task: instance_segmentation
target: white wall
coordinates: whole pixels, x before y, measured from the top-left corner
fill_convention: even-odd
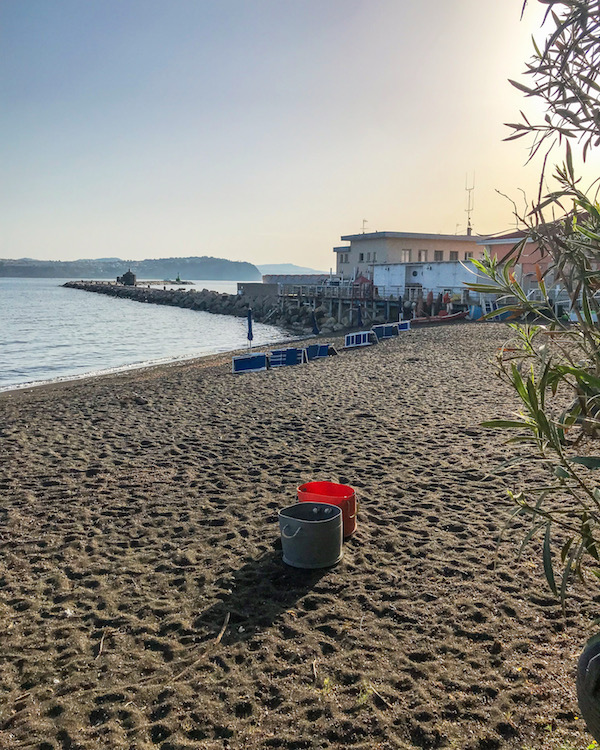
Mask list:
[[[457,292],[461,292],[465,289],[464,282],[476,282],[476,276],[467,269],[476,270],[471,261],[457,262],[447,262],[425,263],[417,264],[413,263],[409,264],[401,263],[377,266],[374,267],[373,281],[381,296],[385,296],[402,294],[404,287],[408,284],[420,284],[425,292],[432,291],[437,294],[445,289],[451,289]]]

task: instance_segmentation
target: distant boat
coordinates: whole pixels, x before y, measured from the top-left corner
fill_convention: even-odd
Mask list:
[[[410,320],[411,325],[437,324],[438,323],[447,323],[467,318],[468,311],[463,311],[455,313],[449,314],[442,311],[437,315],[414,318]]]

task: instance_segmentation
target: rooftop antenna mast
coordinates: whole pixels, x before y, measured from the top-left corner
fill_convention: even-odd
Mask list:
[[[362,232],[364,235],[365,231],[365,225],[367,224],[368,220],[364,219],[362,221]]]
[[[471,187],[469,187],[468,175],[466,175],[465,182],[465,189],[467,193],[467,207],[465,210],[467,214],[467,235],[472,235],[471,215],[474,209],[474,202],[475,176],[473,172]]]

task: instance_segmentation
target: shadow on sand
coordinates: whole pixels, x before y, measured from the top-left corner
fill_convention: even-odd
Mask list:
[[[219,627],[226,622],[228,627],[224,639],[228,644],[247,639],[258,631],[268,627],[285,611],[291,608],[323,578],[333,568],[324,568],[313,570],[296,569],[283,563],[281,548],[276,548],[266,552],[256,559],[248,562],[225,578],[220,579],[216,584],[221,590],[220,601],[203,611],[194,622],[194,626],[209,639],[214,638]]]

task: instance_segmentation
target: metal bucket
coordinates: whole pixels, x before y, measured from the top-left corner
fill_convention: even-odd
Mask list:
[[[341,508],[330,504],[315,502],[301,502],[278,511],[284,562],[294,568],[313,569],[333,566],[341,560],[343,553],[343,517]]]

